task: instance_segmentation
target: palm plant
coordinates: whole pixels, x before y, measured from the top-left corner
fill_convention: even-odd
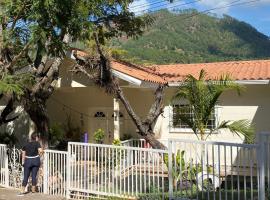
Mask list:
[[[252,142],[254,133],[254,127],[249,120],[227,121],[223,121],[215,127],[208,126],[214,110],[222,93],[229,90],[236,90],[239,95],[244,88],[238,84],[233,81],[228,75],[224,75],[214,80],[207,80],[207,75],[205,71],[201,69],[198,80],[193,75],[188,75],[183,83],[179,88],[176,94],[173,98],[173,100],[184,100],[188,101],[191,110],[194,115],[191,117],[181,112],[181,108],[176,110],[175,123],[177,123],[180,121],[190,127],[196,135],[198,139],[202,140],[206,140],[211,134],[216,132],[220,129],[229,129],[233,133],[239,136],[243,135],[248,143]]]

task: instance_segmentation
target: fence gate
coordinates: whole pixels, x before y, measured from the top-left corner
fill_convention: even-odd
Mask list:
[[[7,148],[8,164],[9,182],[9,187],[17,188],[21,188],[22,186],[23,171],[22,160],[22,151],[14,146],[11,148]]]
[[[45,194],[55,195],[62,196],[66,196],[67,186],[67,152],[63,151],[47,150],[45,150],[44,155],[43,168],[41,168],[43,176],[43,190]]]
[[[8,187],[9,183],[9,177],[8,166],[8,162],[7,149],[6,145],[4,145],[0,144],[0,186],[7,187]]]

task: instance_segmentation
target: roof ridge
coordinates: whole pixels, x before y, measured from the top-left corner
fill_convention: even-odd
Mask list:
[[[145,67],[141,66],[139,66],[135,64],[125,61],[121,59],[117,59],[116,61],[116,59],[112,59],[112,61],[117,62],[121,64],[127,65],[127,66],[142,70],[146,72],[150,72],[154,74],[153,70],[150,68]]]
[[[269,59],[265,59],[251,60],[242,60],[226,61],[218,61],[212,62],[196,63],[178,63],[164,64],[160,64],[150,65],[148,66],[152,68],[159,67],[173,66],[182,65],[186,66],[191,65],[200,65],[207,64],[205,65],[214,64],[222,64],[239,63],[246,63],[263,62],[270,62],[270,57]]]
[[[150,74],[153,75],[157,76],[165,81],[166,81],[165,77],[162,76],[162,74],[156,72],[156,71],[149,67],[138,66],[138,65],[125,61],[120,59],[118,60],[113,59],[112,61],[117,62],[121,64],[128,65],[126,66],[132,67],[136,69],[138,69]]]

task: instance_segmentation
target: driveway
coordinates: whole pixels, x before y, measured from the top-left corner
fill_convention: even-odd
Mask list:
[[[65,200],[65,198],[63,197],[56,196],[52,196],[36,193],[34,194],[30,193],[23,196],[18,196],[16,195],[20,192],[17,190],[2,188],[0,188],[0,200]]]

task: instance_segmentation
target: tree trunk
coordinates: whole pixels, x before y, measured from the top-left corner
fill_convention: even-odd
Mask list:
[[[153,148],[158,149],[166,150],[168,148],[160,142],[154,137],[154,133],[152,132],[148,132],[147,134],[142,137],[153,147]]]
[[[28,114],[31,120],[34,122],[37,133],[40,134],[40,138],[44,147],[47,147],[48,145],[49,133],[49,118],[47,112],[46,104],[46,100],[36,97],[34,98],[25,98],[24,101],[24,108],[25,110]]]
[[[99,54],[99,65],[98,65],[100,73],[98,79],[99,77],[98,85],[105,88],[107,92],[113,93],[123,104],[127,112],[136,126],[139,131],[139,133],[153,148],[160,149],[166,149],[166,147],[155,138],[152,129],[153,126],[159,116],[163,111],[163,107],[162,103],[163,99],[163,95],[165,86],[160,84],[155,91],[155,100],[151,107],[145,120],[142,120],[134,111],[132,107],[127,99],[124,94],[122,89],[119,85],[118,81],[113,75],[111,70],[110,61],[103,53],[98,38],[96,34],[94,34],[95,42],[96,42],[97,50]],[[83,66],[76,69],[74,69],[73,72],[79,72],[85,74],[89,79],[93,79],[92,78],[91,74],[85,70],[89,66],[94,66],[86,60],[79,57],[75,54],[75,57],[77,61],[78,65]]]
[[[158,117],[162,112],[162,108],[161,104],[163,95],[159,94],[163,92],[159,89],[161,88],[157,88],[156,93],[156,100],[152,105],[148,115],[145,121],[142,121],[137,115],[134,111],[128,100],[126,98],[122,90],[116,80],[113,80],[115,89],[116,89],[116,94],[123,104],[127,112],[138,129],[139,130],[139,134],[153,147],[151,148],[160,149],[167,149],[167,147],[165,146],[154,137],[154,132],[152,131],[152,127]]]

